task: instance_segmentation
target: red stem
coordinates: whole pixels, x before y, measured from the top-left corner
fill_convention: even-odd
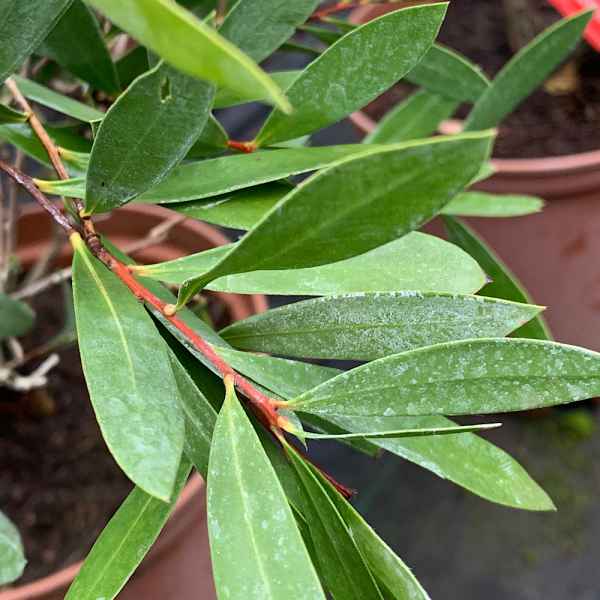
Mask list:
[[[322,9],[314,12],[310,17],[310,20],[319,20],[337,12],[351,9],[359,6],[364,3],[359,1],[349,2],[345,2],[338,2],[332,5]]]
[[[239,151],[243,153],[250,153],[254,152],[257,148],[257,146],[254,142],[250,141],[245,141],[247,142],[242,141],[228,140],[227,143],[227,147],[231,149]]]

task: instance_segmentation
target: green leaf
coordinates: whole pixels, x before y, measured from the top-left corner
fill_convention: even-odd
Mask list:
[[[540,312],[540,307],[473,296],[408,292],[391,292],[324,297],[285,305],[234,323],[219,333],[228,343],[237,348],[287,356],[328,359],[371,360],[429,345],[455,340],[505,336]]]
[[[209,114],[207,122],[199,136],[195,141],[193,145],[188,152],[186,159],[197,159],[214,156],[216,154],[222,153],[226,151],[228,137],[225,131],[221,125],[213,115]]]
[[[88,214],[108,211],[123,204],[159,183],[186,155],[206,125],[214,93],[213,86],[186,76],[166,65],[159,65],[134,81],[112,106],[101,123],[93,146],[87,178],[85,205]]]
[[[165,501],[170,499],[182,451],[184,439],[184,421],[177,394],[177,388],[166,347],[148,314],[132,293],[87,250],[80,238],[74,238],[75,252],[73,263],[73,288],[79,346],[83,369],[94,409],[105,440],[116,461],[131,480],[149,494]]]
[[[363,143],[396,143],[428,136],[436,131],[441,121],[450,117],[455,111],[458,105],[458,101],[421,89],[399,104],[386,114],[384,118],[380,121],[374,131],[365,137]]]
[[[0,103],[0,124],[21,123],[27,122],[27,117],[25,114],[12,109]]]
[[[92,107],[58,93],[29,79],[14,75],[13,78],[19,87],[24,96],[42,105],[50,108],[78,120],[91,123],[104,119],[104,113]]]
[[[383,598],[354,540],[326,488],[330,485],[325,479],[316,474],[312,468],[298,455],[296,451],[286,444],[287,455],[302,484],[304,494],[300,496],[302,503],[301,510],[309,529],[310,535],[317,550],[316,557],[319,564],[319,572],[327,589],[335,600],[382,600]]]
[[[243,97],[252,99],[257,96],[264,96],[285,111],[290,109],[289,103],[279,88],[250,58],[221,36],[209,25],[204,23],[172,0],[131,0],[127,2],[120,0],[88,0],[91,4],[101,11],[112,21],[124,29],[142,44],[152,50],[174,67],[186,74],[233,90]]]
[[[319,3],[319,0],[296,0],[292,2],[288,0],[238,0],[229,12],[218,32],[257,62],[261,62],[293,35],[297,26],[305,22]]]
[[[47,37],[38,52],[54,60],[77,76],[93,86],[110,94],[117,93],[120,88],[116,70],[104,41],[97,19],[90,9],[80,0],[74,0]]]
[[[215,97],[215,108],[225,108],[250,102],[267,102],[268,98],[263,94],[258,94],[252,97],[247,94],[241,94],[230,89],[219,87]],[[286,90],[298,76],[302,72],[297,70],[274,72],[269,74],[271,78],[282,90]]]
[[[117,71],[118,80],[123,88],[128,87],[134,79],[141,75],[149,69],[148,53],[147,49],[142,46],[137,46],[124,55],[114,64]]]
[[[471,255],[480,264],[491,280],[480,292],[484,296],[495,297],[529,304],[533,302],[529,295],[518,280],[496,254],[465,224],[458,220],[448,217],[444,217],[444,223],[449,235],[449,239]],[[515,332],[512,336],[546,340],[553,339],[542,316],[538,316]]]
[[[469,61],[463,56],[452,50],[435,43],[413,70],[408,73],[406,79],[428,90],[459,102],[476,102],[490,86],[490,82],[480,68]]]
[[[2,82],[10,75],[19,68],[26,58],[32,53],[51,30],[55,24],[73,0],[4,0],[0,8],[0,37],[2,41],[0,48],[0,82]]]
[[[476,130],[494,127],[549,76],[552,72],[566,57],[581,38],[582,34],[593,15],[593,10],[588,10],[560,21],[543,32],[513,57],[496,76],[493,82],[481,96],[473,108],[465,124],[465,130]]]
[[[195,162],[179,166],[161,183],[138,198],[138,202],[155,203],[171,203],[211,198],[219,195],[319,169],[351,156],[358,156],[373,151],[372,147],[368,148],[361,144],[325,147],[281,149],[229,156]],[[44,192],[82,198],[85,192],[85,183],[83,179],[76,178],[63,181],[50,181],[36,180]]]
[[[259,270],[311,267],[342,260],[368,251],[402,236],[426,223],[475,176],[489,152],[491,137],[487,135],[477,137],[443,137],[385,147],[358,157],[353,157],[319,173],[284,197],[261,222],[236,245],[208,273],[184,283],[178,298],[178,306],[182,306],[200,289],[213,280],[229,274]]]
[[[182,409],[186,419],[186,431],[184,447],[185,454],[192,462],[199,473],[205,478],[207,477],[210,448],[214,426],[217,418],[217,413],[173,351],[169,355],[181,402]]]
[[[579,348],[546,341],[518,339],[477,339],[439,344],[383,358],[345,373],[303,394],[290,404],[290,408],[320,415],[367,416],[412,416],[482,414],[527,410],[592,398],[600,393],[600,354]]]
[[[544,491],[510,455],[486,440],[472,433],[464,433],[450,436],[385,439],[372,439],[370,443],[416,464],[442,478],[447,479],[488,500],[504,505],[527,510],[554,510],[553,503]],[[237,371],[258,382],[284,398],[291,399],[341,374],[340,370],[299,362],[221,348],[217,350]],[[346,431],[355,432],[382,430],[390,428],[449,427],[456,424],[442,416],[418,417],[346,417],[329,415],[324,423],[332,423]],[[313,415],[301,414],[302,420],[313,425]]]
[[[274,182],[250,188],[243,189],[209,199],[196,202],[187,202],[179,204],[170,204],[169,208],[189,217],[232,228],[247,230],[255,226],[273,206],[291,190],[291,186]]]
[[[291,598],[326,599],[280,483],[254,430],[238,401],[232,385],[227,387],[227,394],[215,427],[210,457],[207,493],[208,527],[215,584],[219,596],[238,598],[263,598],[287,600]]]
[[[179,468],[171,501],[167,503],[158,500],[137,487],[131,492],[99,536],[67,593],[64,600],[111,600],[116,597],[152,546],[170,515],[190,473],[191,466],[188,460],[184,457]]]
[[[382,582],[391,594],[390,598],[397,600],[430,600],[428,595],[411,571],[403,562],[375,532],[352,506],[328,485],[327,490],[331,499],[337,507],[366,563],[378,582]]]
[[[23,548],[20,536],[18,531],[11,521],[0,511],[0,586],[10,583],[19,578],[22,574],[27,561],[25,560]]]
[[[252,294],[325,296],[329,295],[362,292],[392,292],[404,290],[418,290],[425,292],[474,293],[486,283],[485,275],[477,263],[465,252],[456,246],[436,237],[418,232],[414,232],[361,255],[331,264],[303,269],[268,271],[258,271],[222,277],[206,286],[211,290],[235,293]],[[137,268],[139,274],[174,284],[179,284],[212,268],[229,250],[229,245],[155,265],[144,265]]]
[[[304,437],[308,439],[333,439],[337,440],[361,438],[370,439],[392,439],[410,437],[418,437],[444,435],[451,435],[482,430],[494,429],[500,427],[502,423],[485,423],[487,424],[460,426],[434,427],[403,429],[388,429],[380,431],[366,431],[355,433],[327,434],[307,432],[304,433]]]
[[[431,46],[446,12],[446,4],[433,4],[408,8],[384,15],[348,33],[308,66],[287,90],[288,97],[295,110],[290,116],[276,110],[270,115],[256,140],[260,146],[295,138],[334,123],[367,104],[399,80],[419,62]]]
[[[14,299],[0,292],[0,340],[9,337],[17,337],[25,334],[34,326],[35,315],[32,309],[25,303]]]
[[[499,195],[480,192],[468,192],[458,195],[445,206],[441,212],[445,214],[478,217],[513,217],[533,214],[541,211],[544,203],[542,199],[533,196],[521,195]]]
[[[44,165],[51,166],[47,153],[29,124],[20,123],[9,125],[0,125],[0,139],[9,142],[29,156]],[[89,151],[91,144],[89,141],[72,133],[72,130],[65,128],[55,127],[45,124],[45,129],[58,146],[60,152],[67,148],[77,151]],[[66,158],[65,160],[68,164],[70,174],[77,174],[80,172],[78,168],[73,169],[71,164]]]

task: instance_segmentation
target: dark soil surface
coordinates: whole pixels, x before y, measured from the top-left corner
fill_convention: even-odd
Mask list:
[[[22,396],[0,389],[0,507],[15,523],[22,536],[28,562],[23,576],[15,585],[28,583],[84,558],[99,534],[132,487],[107,450],[96,421],[86,388],[77,348],[73,346],[60,352],[60,364],[51,372],[48,388]],[[36,298],[32,305],[38,316],[36,329],[25,341],[26,349],[37,347],[62,329],[64,316],[63,297],[59,287]],[[229,323],[226,308],[212,297],[208,306],[211,317],[220,327]],[[33,361],[24,372],[36,365]]]
[[[28,564],[18,584],[27,583],[83,558],[104,526],[132,487],[107,451],[94,416],[82,373],[77,347],[60,352],[60,365],[51,372],[48,389],[20,397],[2,391],[1,403],[9,403],[20,411],[12,415],[3,414],[0,423],[0,507],[15,523],[22,535]],[[38,316],[36,331],[27,342],[33,348],[56,334],[62,326],[64,311],[60,288],[39,297],[33,304]]]
[[[600,149],[598,138],[600,130],[600,55],[592,50],[583,42],[576,54],[574,74],[578,85],[572,92],[561,95],[551,94],[542,88],[529,97],[520,107],[503,121],[495,148],[495,156],[505,158],[530,158],[563,155]],[[438,39],[440,43],[457,50],[482,67],[487,76],[493,77],[514,54],[508,39],[505,11],[501,0],[451,0],[447,16]],[[535,32],[539,32],[560,18],[557,12],[544,0],[528,0],[536,13]],[[407,95],[408,89],[404,87],[396,90],[386,104],[394,104]],[[385,109],[379,102],[373,114],[379,116]],[[467,111],[462,111],[458,116],[465,116]]]

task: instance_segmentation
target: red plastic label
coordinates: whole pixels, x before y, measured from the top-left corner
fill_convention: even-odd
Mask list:
[[[563,16],[569,16],[586,9],[593,8],[597,9],[584,34],[586,39],[590,45],[600,52],[600,0],[548,0]]]

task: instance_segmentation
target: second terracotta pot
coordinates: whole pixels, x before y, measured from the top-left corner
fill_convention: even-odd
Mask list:
[[[155,545],[119,596],[119,600],[212,600],[216,597],[212,580],[206,518],[204,481],[195,474],[186,486],[170,519]],[[214,228],[200,222],[188,220],[176,226],[167,241],[157,246],[150,247],[136,255],[140,262],[160,262],[228,243],[227,239]],[[151,228],[162,222],[174,213],[153,206],[131,205],[116,212],[108,219],[99,224],[99,229],[121,248],[126,248],[146,235]],[[62,600],[70,584],[80,568],[80,564],[75,564],[54,574],[27,585],[13,587],[0,592],[0,600]],[[19,258],[24,265],[31,264],[43,250],[50,237],[51,229],[50,218],[36,206],[24,213],[18,224]],[[233,319],[242,319],[265,310],[267,306],[265,297],[223,294],[222,299]],[[71,251],[66,245],[59,261],[63,266],[70,261]]]
[[[493,159],[496,173],[489,179],[479,184],[477,189],[500,194],[530,194],[539,196],[546,200],[546,206],[541,213],[524,217],[505,219],[471,219],[467,220],[507,264],[527,288],[537,303],[547,306],[545,316],[557,341],[583,346],[600,352],[600,151],[558,157],[531,159]],[[354,23],[365,22],[397,7],[392,4],[358,8],[353,14]],[[363,113],[356,113],[350,118],[361,132],[368,133],[377,124]],[[454,122],[444,124],[444,132],[456,131],[458,125]],[[433,223],[433,232],[442,233],[440,225]]]

